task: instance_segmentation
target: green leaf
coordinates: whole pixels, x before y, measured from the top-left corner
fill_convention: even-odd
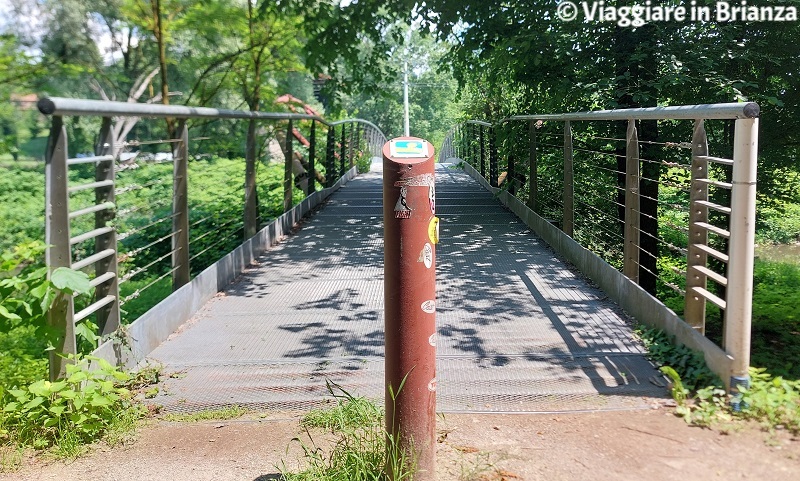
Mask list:
[[[68,268],[60,267],[53,272],[50,280],[57,289],[70,293],[86,293],[91,289],[89,277],[85,273]]]
[[[61,416],[64,412],[66,410],[66,406],[50,406],[49,411],[57,416]]]
[[[44,403],[45,399],[46,398],[40,397],[36,397],[22,407],[24,408],[22,409],[29,410],[39,406]]]
[[[29,386],[28,390],[36,396],[45,397],[49,396],[51,393],[51,385],[50,381],[39,380]]]
[[[18,315],[14,313],[9,312],[1,303],[0,305],[0,316],[4,317],[11,320],[21,320],[22,318]]]
[[[78,337],[83,339],[92,344],[93,347],[97,347],[97,342],[100,338],[100,336],[96,335],[91,326],[90,327],[88,322],[81,322],[75,326],[75,335]]]

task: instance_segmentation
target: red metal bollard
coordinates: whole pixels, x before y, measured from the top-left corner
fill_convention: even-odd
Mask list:
[[[388,141],[383,148],[384,259],[385,338],[386,430],[399,445],[400,452],[411,458],[415,471],[413,481],[435,480],[435,427],[436,387],[435,356],[436,350],[435,299],[435,245],[438,241],[438,220],[435,216],[434,149],[428,141],[411,137],[401,137]],[[395,479],[390,466],[390,478]]]

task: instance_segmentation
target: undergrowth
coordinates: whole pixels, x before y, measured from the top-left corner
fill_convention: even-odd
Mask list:
[[[130,375],[119,370],[104,360],[90,356],[73,356],[73,362],[66,365],[65,379],[54,382],[39,380],[19,389],[10,389],[6,392],[0,417],[0,443],[3,453],[2,464],[5,470],[14,466],[15,454],[28,449],[47,450],[58,458],[75,458],[84,452],[91,443],[103,439],[112,445],[123,442],[133,430],[137,420],[143,416],[143,409],[133,402],[131,392],[121,385],[131,380]]]
[[[765,430],[785,429],[795,435],[800,434],[800,381],[789,380],[768,373],[765,368],[750,368],[750,387],[739,387],[739,394],[732,396],[725,391],[719,378],[708,369],[701,354],[686,347],[673,344],[670,337],[661,330],[641,328],[636,331],[647,349],[650,358],[671,381],[671,393],[677,404],[676,414],[690,424],[705,427],[712,427],[720,423],[747,420],[757,421]]]
[[[388,471],[394,473],[393,481],[401,481],[411,479],[415,463],[401,447],[396,436],[387,434],[383,426],[384,419],[383,410],[371,401],[361,397],[355,397],[336,384],[328,382],[328,388],[336,404],[329,408],[311,411],[300,421],[308,436],[308,442],[295,438],[303,452],[303,469],[295,471],[289,470],[284,462],[279,468],[285,481],[389,481]],[[321,428],[331,433],[334,437],[324,446],[318,445],[310,428]]]

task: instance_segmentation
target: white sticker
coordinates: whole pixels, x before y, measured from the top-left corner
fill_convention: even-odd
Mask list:
[[[426,243],[423,248],[418,259],[418,262],[423,262],[426,268],[430,268],[433,263],[433,249],[430,243]]]
[[[436,333],[435,333],[430,336],[428,341],[431,346],[436,347],[437,336]]]
[[[427,186],[429,187],[435,185],[435,179],[434,174],[427,173],[399,180],[395,182],[394,186]]]
[[[408,206],[407,201],[407,187],[400,187],[400,196],[398,199],[394,210],[396,219],[408,219],[411,217],[411,213],[412,209]]]
[[[432,183],[429,187],[429,200],[431,212],[433,214],[435,214],[435,187]]]
[[[437,382],[436,378],[434,378],[429,382],[428,386],[428,390],[432,392],[435,392],[437,387]]]
[[[435,301],[433,300],[428,300],[424,302],[423,302],[421,306],[421,309],[425,312],[431,314],[435,313]]]

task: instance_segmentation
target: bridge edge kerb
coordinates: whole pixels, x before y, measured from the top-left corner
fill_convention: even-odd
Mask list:
[[[56,107],[54,102],[48,97],[40,98],[37,103],[37,107],[40,112],[45,115],[51,115],[55,111]]]

